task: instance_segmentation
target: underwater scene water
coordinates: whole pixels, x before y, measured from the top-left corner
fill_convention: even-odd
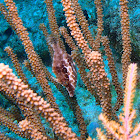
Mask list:
[[[98,139],[115,139],[109,129],[106,129],[107,125],[99,117],[101,113],[105,113],[107,121],[115,121],[111,124],[123,126],[123,121],[119,117],[120,113],[124,116],[129,112],[134,124],[130,123],[131,132],[133,132],[135,126],[140,126],[140,93],[140,4],[139,0],[82,0],[44,0],[13,0],[0,0],[0,63],[7,65],[12,69],[14,74],[30,87],[25,90],[32,89],[39,97],[38,101],[26,102],[30,98],[24,97],[20,99],[17,95],[19,91],[19,87],[10,87],[13,83],[9,81],[2,76],[4,73],[0,64],[0,139],[12,139],[17,140],[36,139],[59,139],[87,140]],[[45,111],[38,111],[41,105],[35,105],[42,100],[42,105],[46,101],[51,104],[49,108],[53,108],[53,111],[49,113],[45,116]],[[23,129],[20,122],[26,123],[22,120],[27,120],[31,123]],[[127,75],[128,67],[130,63],[137,64],[137,73],[134,65],[129,69],[130,74]],[[96,129],[100,127],[106,137],[98,137],[102,134]],[[123,136],[125,132],[125,128],[119,134],[119,129],[115,134]],[[136,135],[140,140],[140,130],[138,127]],[[125,102],[130,102],[130,108],[124,103]],[[5,89],[3,82],[8,85]],[[129,139],[133,137],[133,135],[128,135]],[[130,112],[124,111],[127,107]],[[137,113],[132,113],[134,109]],[[25,75],[26,81],[23,80]],[[22,78],[22,76],[22,70],[24,75]],[[125,116],[123,120],[127,120]],[[131,97],[128,99],[128,94]],[[130,83],[132,79],[132,84]]]

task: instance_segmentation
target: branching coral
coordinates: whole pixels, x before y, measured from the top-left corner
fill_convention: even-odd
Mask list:
[[[140,125],[137,125],[132,131],[132,121],[135,117],[135,112],[132,107],[132,102],[133,94],[136,83],[136,65],[132,63],[129,67],[129,71],[126,80],[127,67],[131,62],[130,58],[131,50],[129,30],[129,23],[127,1],[125,0],[120,0],[121,10],[121,16],[123,48],[122,62],[123,82],[125,86],[125,91],[121,86],[118,81],[117,73],[115,69],[115,64],[113,59],[111,50],[109,47],[109,39],[103,33],[103,10],[101,0],[95,0],[97,18],[97,35],[93,38],[88,28],[88,23],[77,0],[62,0],[63,10],[65,12],[66,22],[70,30],[70,34],[69,35],[65,27],[59,28],[57,24],[52,0],[45,0],[48,14],[49,24],[51,32],[51,36],[56,36],[58,41],[52,44],[47,41],[52,60],[59,53],[55,53],[52,47],[55,43],[60,47],[61,53],[61,59],[64,54],[65,56],[58,64],[64,67],[54,67],[59,71],[67,72],[65,81],[61,82],[50,74],[46,67],[37,53],[35,52],[34,47],[27,30],[23,25],[21,18],[19,17],[17,9],[13,0],[5,0],[6,7],[2,4],[0,4],[0,10],[4,17],[18,36],[24,47],[28,60],[26,63],[31,73],[35,76],[43,91],[45,97],[42,97],[29,88],[30,86],[21,69],[16,56],[10,46],[5,49],[12,60],[20,78],[17,78],[9,67],[1,63],[0,66],[0,90],[2,94],[20,109],[24,117],[18,124],[20,126],[9,121],[9,118],[5,118],[5,114],[1,114],[2,119],[0,121],[14,132],[27,138],[38,139],[50,139],[81,140],[85,140],[87,136],[86,124],[82,115],[82,112],[78,103],[76,94],[73,94],[74,90],[75,89],[70,89],[73,91],[71,97],[68,96],[68,92],[61,86],[74,82],[72,80],[76,78],[75,68],[72,61],[75,61],[82,79],[87,89],[95,98],[97,102],[102,108],[103,113],[99,117],[103,122],[107,129],[106,137],[98,128],[97,130],[101,139],[129,139],[130,137],[139,138],[139,134],[137,137],[133,136],[139,132]],[[69,127],[67,122],[63,116],[57,104],[51,88],[48,82],[48,80],[53,83],[56,87],[64,96],[67,100],[67,102],[74,114],[78,124],[79,130],[81,135],[78,137]],[[103,61],[103,56],[99,48],[100,48],[101,44],[105,47],[105,52],[108,59],[112,81],[118,96],[115,106],[112,106],[111,101],[112,97],[109,79],[105,70],[105,65]],[[45,130],[42,125],[40,115],[50,124],[54,132],[53,138],[48,137]],[[123,103],[123,92],[125,93],[124,106],[124,114],[120,115],[120,120],[123,124],[122,125],[118,123],[118,119],[116,111],[118,111]],[[72,51],[71,57],[67,54],[63,40],[61,38],[61,34],[67,44],[71,47]],[[40,28],[43,32],[44,36],[48,38],[48,32],[44,24],[40,24]],[[70,60],[71,58],[71,67],[64,63]],[[75,76],[72,75],[69,71],[75,72]],[[57,78],[63,75],[56,75]],[[115,125],[111,127],[111,123]],[[74,83],[74,88],[75,88],[76,83]]]
[[[99,118],[102,122],[106,129],[108,131],[113,135],[115,139],[120,140],[139,140],[140,138],[140,122],[139,124],[135,124],[135,126],[132,125],[133,121],[136,117],[136,112],[133,108],[133,100],[135,92],[136,83],[137,79],[137,65],[135,64],[130,64],[129,68],[128,69],[127,77],[125,87],[124,93],[125,91],[124,104],[123,113],[120,114],[119,119],[120,122],[112,121],[114,120],[110,121],[108,120],[105,114],[100,114]],[[97,130],[98,134],[98,138],[101,140],[107,140],[107,137],[104,135],[103,134],[99,128]]]

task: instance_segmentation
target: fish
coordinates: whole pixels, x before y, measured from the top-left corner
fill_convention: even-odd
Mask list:
[[[66,87],[66,88],[68,92],[70,97],[73,97],[74,96],[77,80],[77,72],[75,64],[70,55],[64,50],[60,47],[59,39],[58,39],[57,35],[49,35],[46,39],[49,45],[52,47],[53,51],[53,56],[52,69],[54,73],[56,76],[57,81],[65,87]]]

